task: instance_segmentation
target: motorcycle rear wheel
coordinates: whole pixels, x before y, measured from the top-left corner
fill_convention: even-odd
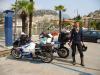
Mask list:
[[[44,63],[48,63],[52,62],[53,58],[53,54],[48,52],[43,52],[42,58],[43,56],[42,60]]]
[[[67,58],[69,55],[69,49],[65,47],[61,48],[57,51],[57,53],[61,58]]]

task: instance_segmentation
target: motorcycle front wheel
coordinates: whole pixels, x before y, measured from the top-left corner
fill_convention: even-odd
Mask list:
[[[53,58],[53,54],[48,52],[43,52],[42,56],[42,60],[44,63],[48,63],[52,62]]]
[[[18,51],[14,49],[11,50],[11,54],[14,58],[18,59],[22,58],[22,55],[21,51]]]
[[[65,58],[69,56],[69,49],[65,47],[61,47],[63,48],[59,48],[59,51],[58,49],[57,53],[61,58]]]

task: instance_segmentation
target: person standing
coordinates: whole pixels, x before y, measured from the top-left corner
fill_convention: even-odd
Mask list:
[[[74,66],[76,63],[75,57],[76,51],[76,46],[78,49],[78,51],[80,55],[81,63],[81,64],[79,65],[84,66],[84,57],[82,49],[83,40],[83,36],[82,29],[79,28],[79,22],[74,22],[73,29],[71,31],[71,35],[69,43],[71,44],[72,52],[72,56],[73,62],[72,62]]]

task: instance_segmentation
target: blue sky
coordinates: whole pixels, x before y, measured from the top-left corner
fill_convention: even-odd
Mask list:
[[[77,10],[79,14],[83,16],[83,15],[87,15],[87,14],[96,10],[100,9],[100,0],[34,0],[35,2],[35,8],[38,9],[50,9],[54,10],[54,6],[60,5],[64,5],[67,10],[65,10],[67,11],[62,13],[67,14],[71,17],[73,17],[77,15]],[[0,0],[0,10],[5,10],[11,8],[11,4],[15,2],[15,0]]]

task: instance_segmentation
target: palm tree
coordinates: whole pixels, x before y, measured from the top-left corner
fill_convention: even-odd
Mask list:
[[[59,30],[61,33],[62,24],[61,26],[62,22],[61,24],[62,19],[61,21],[62,17],[62,11],[66,11],[65,10],[64,6],[60,5],[59,6],[55,6],[55,10],[59,11]]]
[[[92,28],[96,29],[96,21],[94,20],[93,22],[93,19],[90,23],[90,28]]]
[[[34,7],[33,6],[34,3],[33,0],[30,0],[31,5],[29,9],[32,9],[29,14],[29,37],[31,37],[32,33],[31,35],[32,31],[32,23],[33,11]]]
[[[16,8],[17,9],[17,13],[18,11],[21,11],[20,17],[21,17],[22,20],[22,32],[24,32],[27,33],[28,24],[26,23],[27,17],[31,11],[32,12],[32,4],[29,1],[26,0],[21,0],[19,1],[13,5],[13,8]],[[17,6],[15,7],[15,6]],[[16,7],[17,7],[17,8]]]
[[[82,17],[79,15],[75,17],[74,20],[76,21],[80,21]]]

